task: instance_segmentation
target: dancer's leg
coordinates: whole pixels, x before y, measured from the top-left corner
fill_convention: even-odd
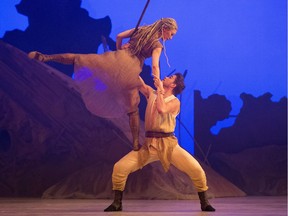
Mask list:
[[[215,210],[210,204],[208,201],[206,193],[207,189],[208,189],[206,175],[203,169],[199,163],[195,158],[182,148],[178,145],[174,148],[171,158],[171,163],[178,169],[182,171],[188,175],[196,189],[197,189],[202,211],[215,211]]]
[[[157,152],[158,151],[151,146],[148,151],[149,151],[147,159],[145,163],[141,166],[139,163],[139,157],[138,153],[140,152],[132,151],[130,152],[118,161],[114,166],[112,176],[112,182],[114,194],[114,199],[111,205],[110,205],[103,211],[122,211],[122,200],[123,192],[125,188],[127,179],[129,174],[134,172],[138,170],[142,167],[150,163],[159,160]]]
[[[129,124],[133,140],[132,142],[133,148],[134,151],[138,151],[140,147],[139,146],[139,138],[140,124],[140,120],[138,107],[140,100],[139,92],[137,88],[134,88],[136,89],[130,91],[127,98],[127,103],[129,103],[129,110],[128,114],[129,118]]]
[[[133,140],[132,143],[133,149],[134,151],[138,151],[139,149],[139,131],[140,123],[139,112],[137,109],[137,111],[130,113],[128,113],[129,119],[129,124],[132,135]]]
[[[42,62],[45,62],[52,61],[64,64],[74,64],[75,60],[75,59],[78,54],[69,53],[59,54],[46,55],[36,51],[32,51],[34,52],[30,52],[28,55],[29,58],[38,60]]]

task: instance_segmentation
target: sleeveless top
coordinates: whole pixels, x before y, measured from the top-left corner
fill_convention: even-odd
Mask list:
[[[147,106],[145,114],[145,131],[163,132],[167,133],[174,132],[176,125],[176,116],[170,113],[161,113],[163,114],[158,113],[156,106],[156,102],[157,94],[155,91],[149,97],[147,102]],[[164,98],[164,102],[167,103],[172,100],[176,98],[174,95]],[[177,115],[180,112],[178,111]]]
[[[174,135],[169,137],[155,138],[150,138],[146,137],[143,145],[138,152],[138,161],[140,168],[144,167],[149,159],[150,151],[157,151],[158,156],[162,166],[165,172],[168,172],[171,162],[171,157],[174,147],[178,144],[178,140]],[[156,92],[153,92],[148,99],[145,117],[145,131],[162,132],[169,133],[174,132],[176,124],[176,116],[172,114],[168,113],[161,113],[163,114],[158,113],[156,106],[156,99],[157,97]],[[175,98],[178,100],[173,94],[163,100],[167,103]]]

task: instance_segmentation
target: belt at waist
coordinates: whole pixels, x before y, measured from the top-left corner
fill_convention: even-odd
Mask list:
[[[172,132],[169,133],[161,132],[148,131],[145,133],[145,137],[154,138],[160,138],[174,136],[174,133]]]

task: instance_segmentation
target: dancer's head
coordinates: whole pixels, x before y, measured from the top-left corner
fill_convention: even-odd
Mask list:
[[[185,89],[184,76],[180,73],[175,73],[176,78],[174,82],[176,85],[176,86],[173,90],[173,94],[176,95],[180,94]]]
[[[169,88],[172,89],[172,92],[175,96],[181,93],[184,89],[185,88],[184,77],[181,73],[176,73],[168,77],[166,77],[162,80],[164,89],[165,88]]]
[[[160,40],[158,39],[163,39],[163,41],[171,39],[176,33],[178,29],[178,26],[176,21],[172,18],[162,18],[149,25],[145,25],[140,27],[139,28],[133,35],[133,39],[134,37],[136,40],[136,44],[132,47],[134,48],[131,47],[133,51],[133,54],[137,54],[140,53],[143,47],[148,45],[148,48],[150,45],[151,47],[154,42]]]
[[[150,38],[157,38],[157,39],[161,38],[164,40],[172,39],[173,35],[175,35],[178,29],[178,26],[176,20],[172,18],[162,18],[150,25],[144,26],[141,27],[142,30],[149,32],[149,36],[147,34],[148,38],[150,36]]]
[[[164,41],[167,40],[172,39],[173,36],[177,33],[178,27],[177,23],[176,22],[173,18],[162,18],[159,23],[160,23],[161,29],[161,37]]]

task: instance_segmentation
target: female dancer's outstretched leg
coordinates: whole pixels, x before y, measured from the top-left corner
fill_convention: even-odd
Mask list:
[[[140,147],[139,144],[139,133],[140,121],[138,107],[140,100],[139,92],[137,88],[135,88],[125,92],[125,100],[126,100],[125,104],[127,104],[129,108],[128,107],[127,113],[129,117],[129,124],[132,136],[133,141],[132,142],[133,146],[133,150],[138,151]],[[51,61],[60,63],[65,64],[72,64],[77,66],[76,61],[78,62],[81,54],[68,53],[60,54],[53,54],[49,55],[40,53],[41,52],[33,51],[28,54],[29,58],[38,60],[42,62],[46,62]]]
[[[32,51],[34,52],[30,52],[28,55],[29,58],[38,60],[42,62],[52,61],[64,64],[74,64],[77,54],[70,53],[58,54],[47,55],[36,51]]]

